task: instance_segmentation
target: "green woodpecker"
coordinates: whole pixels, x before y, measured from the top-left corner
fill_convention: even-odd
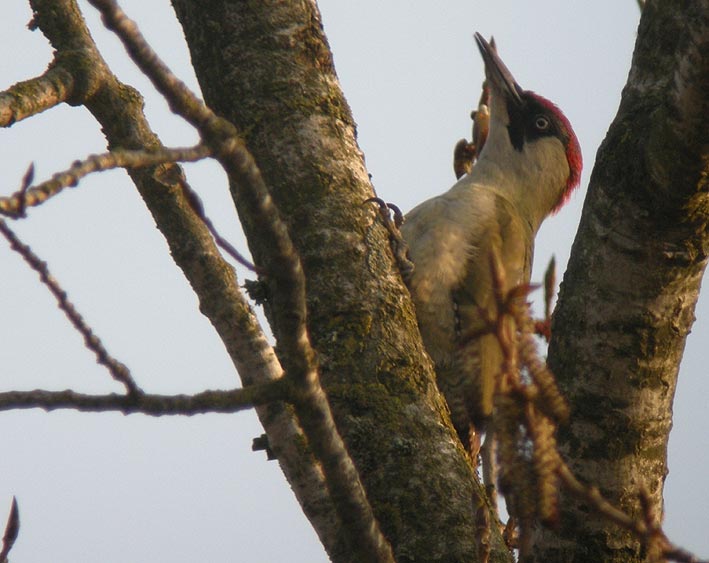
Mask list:
[[[476,33],[475,37],[485,65],[487,83],[490,89],[488,138],[472,170],[446,192],[423,202],[408,213],[401,228],[414,268],[408,281],[424,343],[435,364],[438,384],[448,403],[453,423],[464,445],[474,450],[475,435],[481,431],[492,412],[495,377],[499,373],[502,356],[496,336],[489,334],[471,338],[465,336],[482,332],[484,312],[495,315],[490,255],[493,248],[498,252],[506,281],[507,289],[530,281],[535,236],[545,218],[559,209],[579,183],[582,161],[579,144],[568,120],[556,106],[545,98],[520,87],[495,51],[481,35]]]

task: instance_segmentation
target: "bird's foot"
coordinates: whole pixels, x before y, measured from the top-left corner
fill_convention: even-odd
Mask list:
[[[391,248],[404,282],[408,285],[414,266],[408,256],[408,246],[401,234],[399,227],[404,223],[404,217],[399,207],[394,204],[386,202],[380,198],[376,197],[366,199],[364,203],[376,203],[379,208],[379,215],[383,223],[389,234]]]

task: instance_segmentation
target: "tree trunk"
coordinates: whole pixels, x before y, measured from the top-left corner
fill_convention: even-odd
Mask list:
[[[672,401],[685,341],[691,327],[709,247],[708,149],[709,143],[709,4],[708,0],[650,1],[646,4],[641,19],[632,67],[616,119],[599,151],[553,323],[548,362],[572,404],[572,420],[560,437],[561,449],[575,472],[585,482],[598,485],[605,497],[631,514],[639,515],[638,493],[642,487],[648,492],[656,514],[662,515],[662,492],[667,469],[667,441],[672,422]],[[540,531],[533,561],[620,562],[643,560],[639,541],[591,513],[589,507],[566,498],[559,531]]]
[[[238,127],[257,161],[301,257],[307,281],[309,334],[318,353],[321,377],[341,433],[359,471],[375,513],[399,561],[477,561],[474,516],[485,495],[450,424],[445,405],[436,388],[432,367],[422,347],[411,302],[393,263],[386,236],[371,207],[362,203],[374,194],[356,140],[355,125],[336,76],[315,2],[255,2],[172,0],[185,32],[195,69],[208,105]],[[256,265],[269,250],[254,234],[253,217],[239,212]],[[495,533],[491,561],[510,561],[509,553]],[[350,561],[345,548],[324,542],[333,561]],[[301,502],[308,517],[316,523],[315,509]],[[231,187],[238,210],[240,197],[238,184]]]

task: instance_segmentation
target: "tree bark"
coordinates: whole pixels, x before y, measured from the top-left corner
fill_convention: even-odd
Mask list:
[[[375,211],[362,203],[374,194],[356,140],[355,123],[339,86],[315,2],[254,2],[174,0],[173,4],[186,35],[195,69],[208,105],[238,127],[258,163],[302,259],[307,280],[309,332],[318,354],[322,383],[328,395],[339,430],[358,469],[381,527],[393,546],[398,561],[476,561],[474,513],[485,495],[452,429],[444,402],[436,389],[432,367],[423,350],[411,302],[394,265],[385,232],[375,218]],[[269,250],[254,235],[253,218],[239,211],[256,264]],[[509,554],[496,533],[491,561],[509,561]],[[350,561],[345,548],[325,543],[329,554],[334,561]],[[232,185],[232,193],[239,210],[239,185]],[[318,519],[309,506],[303,507],[311,521]],[[280,326],[273,326],[277,338]]]
[[[709,204],[707,176],[709,160],[709,2],[703,0],[664,2],[652,0],[643,10],[630,74],[617,115],[599,152],[554,318],[548,362],[572,404],[571,423],[561,432],[560,443],[568,463],[583,481],[598,485],[605,497],[631,514],[640,515],[638,493],[642,487],[648,492],[656,514],[662,515],[662,492],[667,470],[667,443],[672,421],[672,404],[680,361],[691,325],[709,250]],[[606,522],[573,499],[565,498],[559,531],[539,530],[533,561],[624,562],[644,560],[638,539]]]

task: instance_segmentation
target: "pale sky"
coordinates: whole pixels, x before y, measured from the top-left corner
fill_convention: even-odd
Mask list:
[[[0,527],[15,494],[20,504],[22,528],[11,558],[15,563],[49,561],[59,563],[189,561],[318,562],[328,560],[279,471],[278,465],[251,451],[251,439],[262,432],[252,413],[159,419],[136,415],[34,411],[0,413]],[[406,210],[453,184],[452,149],[457,139],[470,135],[469,113],[477,100],[484,69],[472,33],[495,34],[501,56],[521,85],[555,101],[571,120],[582,146],[585,166],[581,189],[566,208],[545,224],[537,239],[535,279],[539,279],[552,252],[563,272],[575,231],[595,154],[616,111],[629,67],[639,15],[635,0],[444,1],[362,0],[355,2],[323,0],[320,5],[339,77],[358,124],[359,140],[378,194]],[[165,243],[124,171],[89,178],[12,226],[46,262],[111,352],[127,364],[146,392],[179,393],[237,386],[238,380],[221,342],[197,308],[197,300],[168,254]],[[0,389],[44,388],[103,393],[120,390],[84,347],[33,272],[0,239]],[[674,543],[709,557],[707,526],[709,446],[708,385],[703,348],[709,335],[709,305],[705,298],[696,310],[697,321],[687,343],[677,394],[666,490],[666,530]],[[0,168],[3,172],[3,196],[16,190],[29,163],[34,161],[39,181],[106,146],[97,124],[84,109],[64,106],[0,131]],[[42,34],[25,28],[31,16],[26,0],[9,0],[0,19],[0,89],[43,72],[52,54]],[[80,2],[103,55],[120,78],[142,90],[150,123],[167,145],[189,145],[198,136],[172,114],[124,53],[117,40],[102,28],[92,7]],[[166,0],[122,0],[122,5],[174,71],[193,88],[197,88],[181,32]],[[220,232],[245,251],[223,173],[210,162],[185,167],[191,184],[199,192]]]

